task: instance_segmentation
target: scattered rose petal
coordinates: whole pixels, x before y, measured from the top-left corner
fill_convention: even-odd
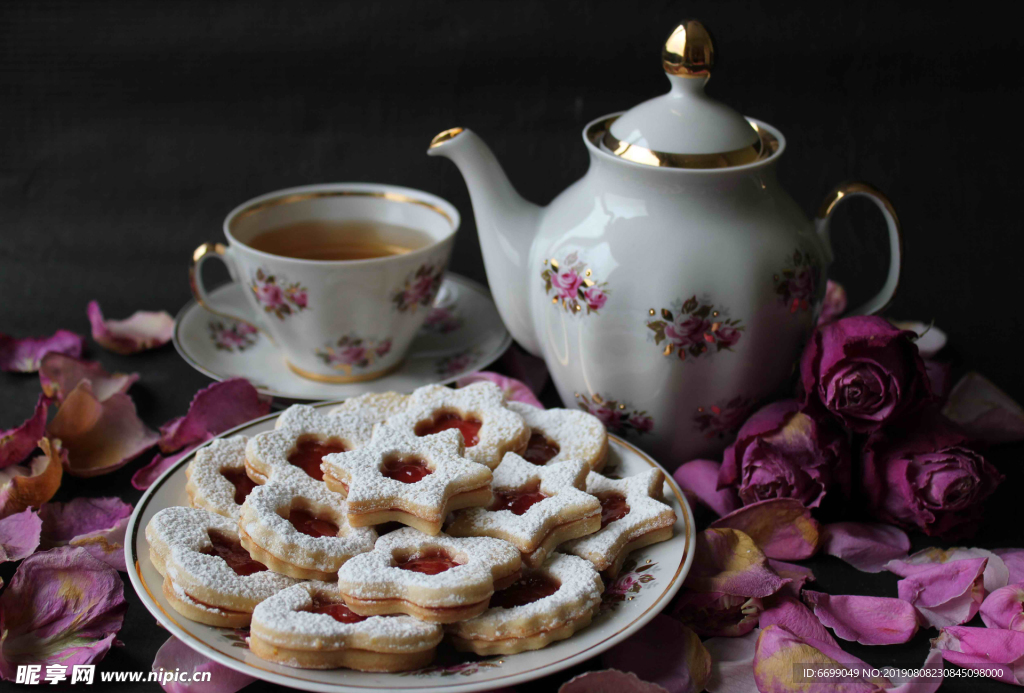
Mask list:
[[[756,628],[744,636],[735,638],[729,637],[710,638],[703,643],[711,658],[712,663],[711,674],[706,685],[707,693],[758,693],[753,674],[753,661],[756,643],[761,630]]]
[[[62,353],[76,358],[81,355],[84,344],[84,338],[72,332],[61,329],[50,337],[28,338],[16,339],[0,332],[0,371],[29,373],[39,370],[41,360],[48,353]]]
[[[70,393],[81,380],[88,379],[91,383],[95,397],[102,402],[114,394],[127,391],[131,385],[139,379],[139,373],[125,374],[120,373],[108,374],[98,362],[85,361],[61,354],[51,353],[43,358],[39,371],[41,386],[45,394],[59,402],[63,401],[66,394]]]
[[[937,638],[932,641],[932,646],[942,651],[943,658],[948,662],[967,668],[985,670],[1000,669],[1000,675],[992,678],[1018,685],[1024,685],[1024,632],[989,628],[956,626],[952,626],[943,629]]]
[[[164,345],[172,339],[174,324],[173,318],[166,312],[138,311],[125,320],[105,320],[98,302],[94,300],[88,304],[87,311],[91,326],[93,339],[107,350],[124,355],[132,354]]]
[[[703,690],[710,674],[711,660],[699,637],[691,630],[678,621],[665,615],[658,615],[639,631],[602,655],[602,663],[611,668],[635,673],[644,680],[656,683],[672,693],[698,693]],[[666,657],[664,652],[672,652],[672,657]]]
[[[932,357],[940,351],[947,343],[947,336],[945,332],[931,324],[915,321],[891,321],[894,326],[901,330],[911,331],[918,335],[915,343],[922,358],[927,359]]]
[[[815,576],[811,569],[801,565],[780,561],[773,559],[768,559],[767,563],[771,569],[783,578],[791,581],[783,587],[783,592],[795,597],[798,599],[803,588],[806,583],[815,581]]]
[[[200,654],[187,646],[172,635],[159,649],[154,659],[152,667],[153,671],[165,671],[210,672],[210,681],[184,683],[175,681],[160,684],[166,693],[235,693],[257,679],[220,664]]]
[[[717,593],[694,592],[686,590],[678,595],[669,608],[668,613],[694,631],[698,636],[705,637],[723,636],[734,637],[746,634],[758,624],[758,617],[764,606],[760,599]]]
[[[1024,582],[1019,582],[998,589],[990,593],[983,602],[979,610],[982,620],[987,627],[1020,631],[1024,631]]]
[[[38,515],[32,509],[26,509],[21,512],[9,515],[0,520],[0,564],[10,561],[18,561],[31,555],[39,545],[40,539],[40,530],[42,523]]]
[[[945,416],[961,426],[973,437],[989,443],[1014,442],[1024,440],[1024,409],[1008,395],[981,374],[972,371],[964,375],[953,388],[942,411]]]
[[[918,676],[913,678],[892,676],[891,681],[895,684],[894,688],[889,689],[889,693],[934,693],[942,686],[944,673],[942,652],[934,647],[928,653],[924,662],[920,667]]]
[[[797,682],[794,675],[797,670],[795,664],[830,667],[840,664],[867,670],[873,668],[831,643],[801,637],[778,625],[772,625],[762,629],[756,645],[754,661],[754,677],[760,693],[794,693],[801,691],[808,693],[834,693],[837,689],[835,680],[825,680]],[[862,679],[844,679],[843,693],[874,693],[889,686],[891,682],[884,678]]]
[[[975,558],[986,558],[988,562],[985,569],[984,578],[985,591],[990,592],[1005,586],[1010,582],[1010,574],[1005,562],[995,553],[986,549],[978,548],[954,547],[947,549],[936,547],[929,547],[903,559],[890,561],[884,568],[902,577],[907,577],[922,568],[954,561]]]
[[[40,452],[25,463],[9,466],[0,470],[0,517],[5,517],[13,513],[20,512],[30,507],[38,507],[53,497],[60,485],[64,467],[67,463],[67,452],[62,447],[60,441],[43,438],[38,441]]]
[[[193,398],[185,416],[174,419],[160,427],[160,450],[165,453],[173,452],[187,446],[195,446],[227,430],[269,413],[271,400],[262,396],[250,382],[243,378],[235,378],[212,384],[198,391]]]
[[[507,373],[512,377],[526,384],[530,391],[539,395],[543,390],[549,378],[548,370],[543,359],[529,354],[517,345],[513,344],[502,356],[499,360],[500,370]]]
[[[586,672],[577,676],[565,683],[558,689],[558,693],[671,693],[660,685],[644,681],[631,672],[624,672],[612,669]]]
[[[741,531],[725,528],[710,528],[697,535],[693,565],[684,583],[689,589],[702,592],[721,592],[738,596],[763,598],[774,594],[787,582],[774,573],[766,564],[766,557],[749,536]]]
[[[51,436],[59,438],[68,451],[67,472],[75,476],[86,477],[108,473],[124,465],[154,445],[160,437],[137,417],[135,405],[129,396],[123,392],[114,394],[102,402],[97,399],[88,380],[82,380],[67,396],[48,427]]]
[[[881,572],[889,561],[905,557],[910,549],[910,541],[905,532],[894,526],[886,524],[849,522],[840,522],[822,526],[822,550],[827,554],[841,559],[863,572],[875,573]]]
[[[17,463],[23,462],[36,447],[39,439],[45,436],[49,405],[49,401],[46,397],[41,395],[38,399],[32,416],[26,420],[18,427],[4,431],[0,431],[0,470]]]
[[[42,543],[45,548],[68,545],[82,547],[95,557],[122,572],[126,571],[124,548],[126,527],[133,508],[128,504],[115,497],[99,498],[86,498],[78,497],[66,503],[47,503],[40,508],[39,515],[42,520]]]
[[[946,361],[941,361],[933,359],[924,359],[925,370],[928,377],[931,389],[940,402],[945,401],[950,391],[952,364]]]
[[[123,584],[118,572],[80,548],[64,547],[34,554],[23,560],[0,599],[0,678],[14,680],[18,664],[90,664],[101,660],[114,643],[127,607],[123,594]]]
[[[994,549],[993,553],[997,555],[1004,563],[1007,568],[1008,574],[1008,583],[1024,582],[1024,549],[1003,548],[1005,549]]]
[[[155,454],[150,462],[137,470],[133,475],[131,481],[133,487],[139,490],[145,490],[161,476],[165,471],[173,466],[180,460],[195,451],[199,445],[186,448],[178,452],[169,455]]]
[[[916,608],[927,625],[937,628],[962,624],[975,616],[984,597],[983,574],[988,559],[978,558],[954,561],[929,567],[923,567],[897,583],[899,598],[909,602]]]
[[[759,626],[763,629],[773,625],[781,626],[797,636],[810,640],[825,642],[837,647],[837,643],[819,619],[803,602],[788,595],[782,595],[772,599],[770,606],[761,613]]]
[[[819,525],[808,509],[797,500],[786,498],[777,498],[747,505],[711,523],[710,528],[727,528],[739,530],[747,534],[768,557],[783,560],[800,560],[812,556],[818,548],[819,536]]]
[[[825,296],[817,324],[820,326],[828,324],[839,318],[846,310],[848,302],[847,296],[844,286],[830,279],[827,280]]]
[[[518,380],[492,372],[484,371],[479,371],[458,379],[455,384],[459,388],[478,382],[491,382],[497,385],[504,393],[508,401],[515,401],[525,403],[540,408],[545,408],[526,384]]]
[[[696,501],[707,507],[720,516],[728,514],[741,507],[742,504],[734,489],[728,487],[718,491],[717,486],[721,463],[710,460],[698,459],[683,464],[672,475],[691,503]]]
[[[909,602],[897,598],[851,595],[835,595],[807,590],[803,597],[813,608],[814,614],[824,625],[833,629],[835,635],[845,640],[855,641],[865,645],[885,645],[905,643],[917,633],[918,625],[915,609]]]

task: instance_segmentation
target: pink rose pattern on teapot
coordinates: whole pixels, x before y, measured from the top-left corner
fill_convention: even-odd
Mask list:
[[[655,345],[664,345],[661,352],[666,356],[676,354],[680,361],[685,361],[688,355],[695,359],[704,355],[711,356],[723,350],[729,350],[739,342],[745,329],[740,319],[729,319],[726,310],[717,308],[706,297],[699,300],[694,296],[684,301],[677,301],[672,304],[672,309],[662,308],[660,312],[661,319],[648,320],[645,325],[652,331]],[[653,307],[648,314],[653,317],[659,314]]]
[[[641,435],[652,432],[654,426],[654,420],[644,411],[634,410],[624,403],[604,397],[596,393],[589,398],[585,395],[577,393],[578,404],[579,408],[597,417],[610,432],[621,434],[625,434],[631,431]]]
[[[780,298],[780,302],[788,308],[790,313],[805,312],[810,310],[814,302],[814,298],[820,283],[821,270],[811,254],[797,249],[788,260],[787,266],[780,272],[773,276],[777,293]]]
[[[561,305],[562,309],[571,314],[581,313],[586,307],[586,315],[597,312],[606,305],[610,293],[606,282],[598,282],[592,278],[593,272],[580,257],[579,252],[570,252],[561,262],[556,259],[544,260],[545,268],[541,273],[545,288],[545,295],[552,295],[552,303]]]
[[[741,395],[733,398],[724,405],[720,406],[716,405],[698,407],[693,417],[694,427],[709,439],[719,438],[724,439],[733,437],[755,408],[756,403],[753,399]]]

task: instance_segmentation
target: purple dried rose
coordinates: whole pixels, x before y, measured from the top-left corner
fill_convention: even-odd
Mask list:
[[[1005,477],[968,444],[968,438],[960,429],[940,415],[929,412],[889,433],[878,431],[866,440],[863,452],[862,484],[868,503],[868,509],[877,519],[910,528],[917,528],[929,535],[954,538],[971,534],[980,519],[984,503]]]
[[[818,507],[828,491],[837,490],[844,495],[849,495],[850,479],[850,452],[846,435],[829,421],[818,421],[800,410],[800,404],[794,400],[783,400],[766,406],[754,414],[741,428],[735,442],[726,449],[718,480],[718,488],[734,487],[745,504],[776,498],[794,498],[808,507]]]
[[[677,597],[669,608],[669,614],[690,628],[700,637],[738,637],[750,632],[758,623],[759,616],[763,609],[763,601],[758,598],[750,598],[717,592],[706,593],[702,592],[684,591]]]
[[[883,318],[872,316],[860,316],[842,319],[818,328],[813,335],[802,356],[800,367],[805,406],[819,403],[853,431],[869,433],[894,420],[917,406],[932,395],[926,370],[914,341],[916,333],[897,329]]]

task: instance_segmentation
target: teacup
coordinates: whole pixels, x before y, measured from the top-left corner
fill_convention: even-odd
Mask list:
[[[305,186],[276,191],[243,203],[229,213],[222,226],[228,244],[206,243],[194,250],[190,272],[191,288],[196,300],[209,311],[247,324],[266,333],[279,348],[289,367],[299,375],[316,381],[346,383],[373,379],[397,369],[431,308],[446,269],[461,216],[446,200],[422,191],[379,184],[347,183]],[[395,225],[418,231],[426,245],[404,252],[365,259],[313,260],[268,253],[251,246],[252,241],[266,232],[298,224],[319,222],[362,222]],[[216,257],[226,263],[231,279],[244,287],[251,313],[234,316],[218,308],[202,283],[201,269],[206,260]]]

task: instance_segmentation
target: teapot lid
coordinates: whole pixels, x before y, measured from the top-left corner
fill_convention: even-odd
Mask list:
[[[768,156],[775,150],[763,139],[767,136],[735,110],[707,96],[704,90],[714,63],[714,49],[708,32],[699,21],[689,20],[678,25],[665,42],[662,52],[662,63],[671,85],[670,92],[639,104],[615,119],[600,138],[601,147],[615,156],[637,163],[654,166],[681,168],[721,168],[751,163]]]

